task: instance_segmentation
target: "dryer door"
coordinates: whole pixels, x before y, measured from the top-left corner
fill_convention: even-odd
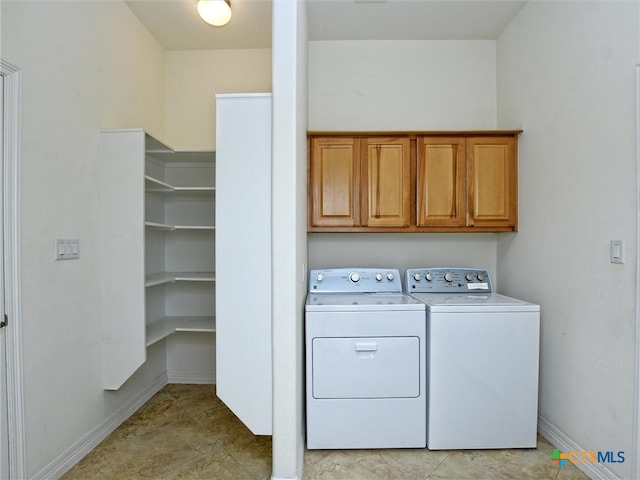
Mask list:
[[[343,338],[321,337],[312,340],[313,386],[313,397],[317,399],[391,398],[414,398],[420,396],[420,342],[418,337],[361,337]]]

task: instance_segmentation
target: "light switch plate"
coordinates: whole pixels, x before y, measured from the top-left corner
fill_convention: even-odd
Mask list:
[[[610,245],[610,263],[614,263],[623,264],[624,262],[624,240],[611,240]]]
[[[55,260],[60,260],[79,259],[79,239],[59,238],[55,240]]]

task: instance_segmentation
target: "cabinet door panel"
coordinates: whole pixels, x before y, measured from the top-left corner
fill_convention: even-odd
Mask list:
[[[452,137],[422,137],[418,139],[417,180],[417,226],[463,226],[465,222],[465,139]]]
[[[517,178],[516,144],[514,137],[475,137],[467,140],[468,152],[467,180],[469,185],[468,194],[468,212],[467,223],[471,226],[516,226],[517,190],[516,186]]]
[[[390,227],[408,227],[410,223],[410,140],[406,138],[365,138],[363,150],[363,171],[362,175],[363,183],[363,226]]]
[[[216,237],[215,241],[216,285],[216,394],[255,435],[270,435],[272,431],[272,372],[271,339],[272,335],[271,270],[271,123],[271,94],[250,94],[246,95],[216,95]],[[261,274],[260,287],[252,290],[249,301],[245,291],[237,286],[245,284],[247,271]]]
[[[310,184],[311,226],[334,226],[347,227],[356,226],[360,224],[359,207],[359,191],[360,147],[359,140],[355,138],[314,138],[311,145],[310,166]]]

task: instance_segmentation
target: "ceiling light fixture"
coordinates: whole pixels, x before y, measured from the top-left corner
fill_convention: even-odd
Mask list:
[[[230,6],[230,0],[199,0],[197,4],[197,9],[200,16],[205,22],[214,26],[224,26],[230,21],[232,13]]]

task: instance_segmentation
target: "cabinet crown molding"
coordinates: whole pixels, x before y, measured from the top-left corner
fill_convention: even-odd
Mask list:
[[[306,132],[308,137],[338,137],[342,136],[347,137],[366,137],[387,136],[415,138],[419,136],[456,136],[460,137],[477,136],[516,136],[524,131],[520,129],[512,130],[435,130],[431,131],[427,130],[395,131],[321,131],[311,130]]]

